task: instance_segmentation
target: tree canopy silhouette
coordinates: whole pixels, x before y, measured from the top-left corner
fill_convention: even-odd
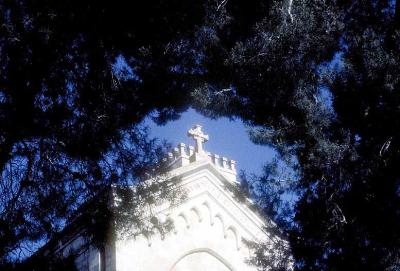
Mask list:
[[[6,262],[20,258],[21,246],[31,247],[31,242],[50,238],[63,227],[65,219],[73,213],[80,204],[113,184],[131,184],[143,177],[143,173],[156,163],[164,148],[155,141],[148,138],[147,133],[140,124],[145,116],[151,115],[160,122],[173,117],[185,108],[191,71],[179,71],[179,64],[187,60],[181,55],[192,54],[185,42],[201,24],[204,16],[203,4],[175,1],[147,1],[143,3],[136,3],[101,1],[0,1],[0,141],[1,193],[0,206],[0,260]]]
[[[254,24],[253,30],[249,36],[235,43],[225,55],[224,61],[210,62],[214,65],[222,62],[223,69],[217,66],[216,71],[223,71],[194,92],[195,102],[203,112],[212,116],[238,116],[253,126],[251,137],[257,143],[270,145],[277,149],[283,161],[292,166],[298,179],[296,183],[289,178],[287,184],[279,184],[279,176],[271,176],[270,167],[266,167],[266,176],[252,179],[253,196],[258,199],[266,213],[276,218],[288,230],[295,259],[295,267],[300,270],[395,270],[399,268],[399,237],[400,177],[397,168],[400,156],[399,120],[400,14],[400,2],[394,1],[274,1],[263,18]],[[280,189],[282,194],[295,192],[300,198],[292,210],[293,220],[288,220],[276,194]],[[230,81],[219,81],[225,74],[230,74]]]
[[[251,136],[256,143],[269,145],[277,149],[281,158],[292,166],[298,180],[284,188],[298,194],[299,200],[293,207],[294,218],[288,224],[283,212],[278,212],[279,198],[262,201],[276,188],[269,167],[266,176],[254,179],[250,194],[257,198],[266,213],[275,217],[289,233],[296,268],[300,270],[395,270],[399,268],[400,216],[399,210],[400,110],[399,78],[400,60],[400,2],[392,0],[350,1],[299,0],[249,1],[173,1],[154,0],[137,3],[122,1],[4,1],[0,2],[0,154],[2,201],[0,205],[0,258],[7,261],[17,246],[27,241],[39,240],[60,227],[59,221],[72,212],[86,195],[93,194],[106,185],[128,180],[132,183],[157,160],[162,149],[141,130],[140,122],[147,116],[151,116],[160,123],[176,118],[190,105],[211,117],[227,116],[240,118],[252,127]],[[43,208],[53,202],[55,195],[58,199],[52,210]],[[264,186],[265,194],[253,190]]]

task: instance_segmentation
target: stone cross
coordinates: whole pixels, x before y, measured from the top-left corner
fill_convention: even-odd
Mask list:
[[[195,141],[195,152],[200,153],[204,153],[203,147],[203,143],[209,140],[209,136],[203,133],[201,125],[196,125],[188,131],[188,136],[192,137]]]

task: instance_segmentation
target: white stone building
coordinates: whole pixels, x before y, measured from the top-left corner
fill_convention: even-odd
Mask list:
[[[170,171],[167,177],[179,180],[178,186],[187,193],[187,197],[180,205],[172,207],[157,206],[157,216],[166,219],[171,219],[175,226],[171,233],[163,236],[157,234],[149,237],[142,236],[114,241],[107,245],[106,250],[103,255],[94,248],[82,251],[76,261],[79,270],[102,271],[223,271],[237,271],[256,270],[256,268],[247,264],[246,260],[251,256],[251,251],[242,240],[248,240],[258,242],[272,242],[273,238],[269,236],[264,227],[267,222],[262,219],[244,203],[237,200],[229,188],[238,185],[235,161],[207,152],[203,149],[203,143],[208,140],[208,136],[202,133],[201,126],[197,125],[187,133],[195,139],[195,146],[186,146],[182,143],[169,155]],[[66,255],[72,250],[78,250],[82,243],[82,238],[77,235],[59,244],[57,250]]]

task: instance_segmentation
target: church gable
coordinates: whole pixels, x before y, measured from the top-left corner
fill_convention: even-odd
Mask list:
[[[168,235],[157,234],[148,237],[144,236],[134,239],[117,241],[116,250],[116,265],[118,271],[131,270],[169,270],[173,271],[190,270],[256,270],[245,261],[251,256],[250,251],[243,240],[256,241],[268,241],[268,236],[264,229],[264,222],[243,203],[237,200],[230,189],[237,184],[234,163],[226,158],[218,160],[219,156],[210,154],[204,151],[202,144],[206,139],[197,125],[190,133],[195,134],[196,146],[187,148],[187,153],[180,143],[171,160],[171,165],[170,179],[179,182],[179,187],[187,193],[187,198],[177,206],[158,209],[158,218],[162,221],[168,219],[173,222],[174,228]]]
[[[238,200],[234,193],[237,189],[236,162],[225,157],[210,153],[204,150],[203,144],[210,138],[202,132],[201,127],[197,125],[187,133],[195,140],[195,146],[186,146],[182,143],[168,155],[169,170],[165,182],[176,182],[176,188],[185,192],[186,198],[178,204],[171,206],[165,201],[160,200],[160,205],[151,206],[150,218],[154,216],[162,223],[168,220],[174,225],[173,229],[166,233],[160,231],[147,237],[143,234],[133,237],[110,239],[101,251],[93,246],[87,247],[84,239],[80,236],[79,231],[74,231],[74,235],[66,235],[48,249],[49,253],[60,254],[67,257],[71,252],[77,253],[76,264],[79,271],[165,271],[198,271],[202,270],[225,271],[251,271],[257,269],[247,264],[252,252],[247,246],[244,240],[256,242],[270,243],[272,247],[274,242],[265,230],[266,222],[271,226],[273,222],[263,220],[248,207],[250,203]]]
[[[186,191],[188,198],[186,205],[190,203],[194,206],[189,209],[196,209],[200,210],[200,206],[206,206],[205,215],[198,211],[201,217],[206,216],[210,216],[210,222],[212,225],[216,217],[222,220],[228,220],[237,225],[232,227],[233,229],[241,227],[246,233],[242,235],[251,240],[264,238],[266,234],[263,229],[264,225],[264,221],[259,218],[254,212],[247,207],[246,202],[239,201],[235,196],[232,190],[234,188],[230,182],[221,175],[217,173],[217,169],[210,163],[206,163],[198,166],[196,171],[192,173],[181,178],[181,186]]]

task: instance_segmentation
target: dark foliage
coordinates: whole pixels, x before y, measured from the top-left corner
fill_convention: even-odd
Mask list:
[[[157,162],[163,149],[156,141],[148,139],[146,130],[140,124],[145,116],[151,115],[160,123],[172,118],[186,107],[187,87],[191,80],[191,70],[179,71],[179,65],[191,58],[182,56],[193,53],[184,45],[203,21],[205,11],[201,2],[196,3],[176,1],[147,1],[139,3],[126,1],[14,1],[0,0],[0,166],[1,170],[0,191],[0,263],[17,259],[35,249],[34,242],[47,240],[63,227],[66,218],[72,214],[82,202],[88,200],[113,184],[130,185],[147,176],[142,175]]]
[[[399,269],[400,177],[397,168],[400,157],[399,133],[400,65],[399,21],[400,1],[294,1],[274,1],[262,19],[255,23],[249,36],[239,41],[223,55],[225,60],[211,63],[223,63],[215,81],[209,80],[193,94],[198,107],[205,113],[212,116],[226,115],[239,117],[254,127],[251,133],[254,142],[275,147],[283,161],[291,163],[298,177],[297,183],[289,188],[288,192],[296,190],[300,200],[294,206],[294,223],[288,226],[296,268],[303,270],[393,270]],[[267,175],[254,180],[255,195],[264,206],[266,212],[276,216],[283,198],[276,196],[276,187],[267,170]],[[226,73],[232,78],[226,81]]]

